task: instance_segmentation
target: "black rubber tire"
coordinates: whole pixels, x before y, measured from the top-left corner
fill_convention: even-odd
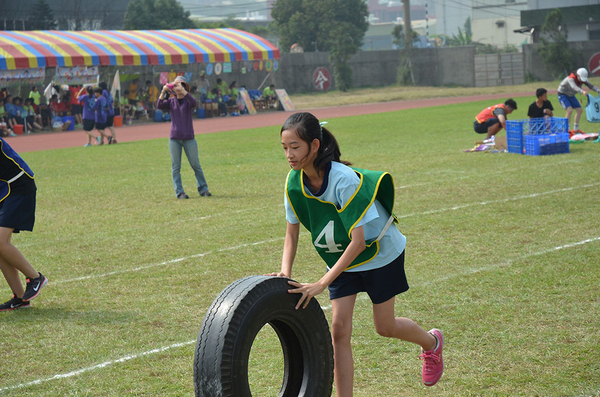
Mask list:
[[[223,396],[242,397],[250,397],[251,393],[248,380],[248,360],[252,344],[256,336],[263,326],[270,324],[277,334],[281,343],[284,361],[284,374],[279,396],[292,397],[302,396],[311,397],[330,396],[332,392],[333,374],[333,348],[328,323],[318,302],[313,298],[306,309],[294,309],[300,295],[287,293],[291,287],[287,278],[264,276],[252,276],[238,280],[226,287],[212,303],[202,324],[197,340],[194,362],[194,383],[196,396],[211,397]]]

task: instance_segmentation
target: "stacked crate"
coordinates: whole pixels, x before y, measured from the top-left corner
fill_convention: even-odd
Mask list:
[[[546,117],[542,118],[533,118],[525,120],[510,120],[506,122],[508,152],[535,156],[542,155],[548,155],[564,153],[569,153],[569,144],[568,123],[567,118]]]

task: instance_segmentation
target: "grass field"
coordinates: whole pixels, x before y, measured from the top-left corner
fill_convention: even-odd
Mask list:
[[[462,153],[478,137],[472,130],[472,117],[489,103],[478,102],[440,107],[328,120],[341,145],[343,157],[358,167],[390,171],[396,180],[398,227],[408,237],[406,270],[411,289],[397,299],[396,314],[412,318],[425,328],[440,327],[446,335],[445,373],[439,384],[430,389],[421,384],[417,346],[376,336],[369,299],[358,298],[353,339],[356,396],[598,396],[600,392],[600,295],[600,214],[596,203],[600,190],[597,174],[600,144],[571,145],[571,154],[537,157],[508,154]],[[51,281],[28,310],[0,313],[0,395],[81,396],[187,396],[193,394],[192,366],[195,340],[208,306],[224,287],[242,277],[279,270],[284,231],[283,185],[288,169],[279,141],[278,127],[199,135],[200,157],[213,197],[201,199],[195,192],[193,174],[186,164],[181,175],[191,200],[174,199],[166,138],[85,149],[77,148],[22,154],[37,174],[38,206],[35,232],[16,235],[12,241]],[[282,357],[274,333],[266,326],[253,346],[250,367],[251,386],[255,396],[275,396],[280,382]],[[303,231],[293,277],[300,281],[316,281],[325,269]],[[531,98],[521,100],[511,119],[524,118]],[[330,319],[329,301],[326,292],[317,298]],[[0,300],[11,297],[7,284],[0,282]],[[583,122],[582,129],[590,131],[599,127]]]

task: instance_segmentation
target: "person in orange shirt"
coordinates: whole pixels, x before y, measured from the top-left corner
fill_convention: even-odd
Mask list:
[[[83,109],[78,99],[78,94],[80,90],[80,86],[69,86],[70,96],[71,113],[75,118],[75,122],[78,126],[83,124],[82,117],[82,111]]]
[[[486,134],[485,144],[488,139],[492,144],[494,140],[493,137],[501,130],[506,127],[506,116],[516,110],[517,110],[517,104],[513,99],[509,99],[503,103],[491,106],[481,111],[475,118],[474,127],[474,131],[479,134]]]

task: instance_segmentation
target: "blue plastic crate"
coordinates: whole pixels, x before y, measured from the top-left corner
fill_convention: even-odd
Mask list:
[[[559,133],[561,134],[525,135],[525,154],[534,156],[543,155],[549,155],[565,153],[569,153],[569,133]]]
[[[523,137],[523,123],[520,121],[507,121],[506,123],[508,152],[511,153],[524,154]]]
[[[566,118],[547,117],[545,118],[534,118],[523,120],[507,120],[506,124],[508,152],[512,153],[534,155],[541,155],[563,153],[569,153],[568,145],[568,124]],[[555,137],[553,142],[548,141],[546,138],[553,135],[563,135],[567,135],[566,141],[561,136],[557,142]],[[540,137],[541,141],[533,138],[528,139],[529,136],[536,137]],[[566,150],[564,148],[566,142]],[[529,142],[529,147],[526,143]]]

